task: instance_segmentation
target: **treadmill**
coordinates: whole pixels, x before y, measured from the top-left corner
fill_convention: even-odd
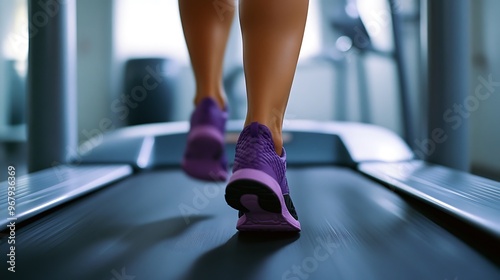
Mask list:
[[[404,141],[392,132],[373,125],[344,122],[320,122],[296,120],[284,122],[284,138],[288,159],[287,177],[302,227],[300,234],[266,233],[241,233],[235,230],[237,213],[223,201],[225,183],[197,181],[186,176],[179,168],[189,123],[185,122],[150,124],[123,128],[89,140],[79,148],[86,152],[73,157],[71,164],[54,166],[16,178],[16,203],[13,214],[9,216],[7,182],[0,183],[0,263],[0,279],[326,279],[500,279],[500,183],[463,172],[418,160]],[[30,43],[30,50],[53,51],[50,47],[34,49],[32,44],[61,44],[62,40],[43,40],[50,37],[45,31],[52,30],[51,39],[62,34],[66,16],[73,1],[68,1]],[[234,146],[242,126],[242,121],[229,121],[226,142],[228,160],[234,157]],[[60,84],[43,83],[34,88],[42,93],[65,93]],[[67,73],[60,68],[40,63],[33,55],[29,62],[44,65],[43,71],[59,75],[64,82]],[[51,139],[63,141],[66,124],[54,124],[56,132]],[[49,59],[65,65],[64,52],[56,52]],[[68,113],[63,103],[56,105],[52,113],[61,110],[61,117]],[[46,123],[46,114],[35,114],[40,124]],[[37,12],[36,0],[30,0],[33,15]],[[64,145],[47,145],[45,149],[64,148]],[[16,273],[7,270],[14,265]]]
[[[225,183],[200,181],[190,178],[181,171],[180,164],[189,124],[182,122],[139,125],[120,129],[106,135],[97,146],[72,165],[44,170],[19,178],[17,183],[16,274],[8,272],[5,265],[8,260],[4,253],[0,257],[3,264],[2,279],[334,279],[500,279],[498,247],[500,238],[500,183],[414,159],[412,152],[398,136],[388,130],[373,125],[343,122],[296,121],[285,122],[284,137],[289,157],[287,176],[302,227],[300,234],[260,233],[239,233],[235,228],[238,212],[227,206],[223,198]],[[228,158],[233,158],[236,139],[244,123],[230,120],[226,137]],[[1,253],[9,252],[8,231],[2,231]],[[4,230],[10,219],[3,210],[1,221]],[[450,227],[469,233],[469,238],[455,234]],[[0,204],[6,209],[6,193],[2,192]],[[478,240],[486,242],[489,250],[477,244]],[[1,191],[6,190],[6,182],[2,182]],[[316,149],[304,149],[315,145]]]

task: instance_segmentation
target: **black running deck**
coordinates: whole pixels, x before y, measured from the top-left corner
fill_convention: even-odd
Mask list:
[[[2,237],[0,248],[1,279],[212,279],[468,279],[500,279],[500,268],[456,237],[416,211],[396,194],[349,169],[330,167],[289,169],[288,174],[292,195],[303,229],[300,235],[285,236],[275,235],[270,236],[238,234],[235,228],[237,213],[224,203],[224,184],[202,183],[190,179],[178,170],[161,170],[138,174],[64,206],[17,230],[16,235],[16,273],[8,273],[6,267],[7,237]]]

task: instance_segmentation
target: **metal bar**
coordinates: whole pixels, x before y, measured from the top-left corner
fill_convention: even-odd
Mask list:
[[[428,97],[428,120],[427,139],[419,141],[417,145],[428,161],[464,171],[469,169],[468,142],[468,120],[455,110],[456,106],[463,108],[462,104],[466,99],[469,86],[469,34],[468,30],[469,24],[469,0],[441,0],[439,1],[428,1],[428,80],[429,84]]]
[[[395,62],[397,67],[398,77],[398,82],[400,101],[403,130],[403,135],[406,142],[411,146],[413,145],[414,133],[414,124],[412,118],[412,114],[410,102],[411,99],[409,95],[407,70],[403,50],[403,43],[401,25],[401,17],[399,13],[396,9],[397,1],[393,0],[389,0],[389,4],[392,16],[392,27],[394,43],[394,50]]]
[[[30,35],[29,46],[28,71],[28,156],[29,173],[59,164],[67,162],[70,153],[75,153],[77,144],[76,133],[76,82],[75,78],[76,26],[76,0],[51,0],[47,1],[29,0],[29,31]]]
[[[370,96],[368,88],[368,82],[365,64],[365,53],[362,49],[357,56],[356,59],[357,82],[358,86],[359,96],[360,118],[361,122],[366,123],[370,123],[372,120],[371,115],[372,117],[370,103]]]

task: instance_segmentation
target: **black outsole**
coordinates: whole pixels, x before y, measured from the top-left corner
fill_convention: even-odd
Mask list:
[[[280,201],[277,195],[267,186],[259,182],[251,180],[243,179],[234,181],[228,184],[226,188],[225,199],[229,206],[237,210],[247,213],[249,212],[249,209],[242,205],[241,200],[240,200],[243,195],[252,194],[257,196],[259,205],[263,210],[273,213],[281,213],[282,210]]]

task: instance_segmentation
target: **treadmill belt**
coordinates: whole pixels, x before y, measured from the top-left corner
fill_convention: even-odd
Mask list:
[[[236,231],[237,212],[225,204],[224,197],[225,184],[207,183],[190,179],[177,169],[150,171],[133,176],[57,209],[16,231],[16,274],[6,270],[6,252],[9,247],[5,234],[1,238],[0,259],[4,267],[0,273],[0,279],[137,279],[407,279],[500,279],[500,268],[460,240],[416,211],[393,192],[349,169],[334,167],[289,168],[288,177],[292,196],[302,227],[301,234],[241,234]]]

